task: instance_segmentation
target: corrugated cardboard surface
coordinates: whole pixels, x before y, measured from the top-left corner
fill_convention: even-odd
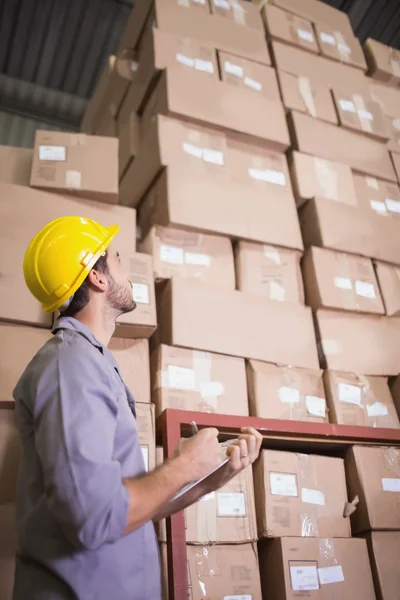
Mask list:
[[[0,591],[2,600],[10,600],[13,594],[15,563],[15,555],[17,551],[16,519],[15,508],[13,504],[0,505],[0,572],[1,589]]]
[[[114,204],[118,204],[118,141],[114,138],[110,138],[80,134],[49,131],[36,131],[30,186],[60,193],[71,194],[84,198]]]
[[[400,212],[400,191],[397,183],[393,183],[372,177],[358,174],[354,174],[354,184],[356,191],[359,206],[369,211],[374,211],[379,217],[390,217],[398,219]],[[385,221],[380,222],[386,225]]]
[[[107,95],[108,89],[109,91],[116,58],[115,55],[110,55],[102,72],[99,78],[91,99],[88,104],[81,122],[81,131],[87,134],[93,134],[98,125],[99,121],[103,118],[104,110],[104,100]]]
[[[175,275],[197,279],[199,281],[227,289],[235,289],[235,272],[232,245],[229,239],[219,236],[214,236],[183,229],[177,229],[169,227],[154,226],[140,245],[140,251],[151,255],[153,260],[154,275],[156,279],[168,279]]]
[[[254,472],[257,521],[259,537],[285,537],[289,536],[312,537],[350,537],[350,520],[342,516],[347,499],[346,481],[343,460],[339,458],[268,450],[262,450],[259,460],[255,463]]]
[[[396,530],[400,529],[399,495],[400,491],[400,449],[391,447],[369,447],[353,446],[346,454],[345,464],[348,489],[351,496],[359,495],[360,502],[351,518],[353,534],[370,530]]]
[[[385,308],[385,311],[388,316],[396,316],[400,315],[400,268],[386,263],[379,262],[375,262],[375,269]]]
[[[267,419],[280,419],[324,423],[328,422],[328,414],[326,408],[325,393],[322,378],[322,371],[296,368],[271,364],[258,361],[250,360],[247,364],[247,375],[250,415]]]
[[[337,424],[400,429],[400,424],[396,409],[389,388],[387,379],[382,377],[370,377],[349,373],[329,371],[324,372],[323,376],[329,412],[330,421]]]
[[[0,182],[4,183],[30,186],[29,185],[32,166],[33,154],[33,150],[32,149],[7,146],[0,146]]]
[[[267,32],[267,38],[271,40],[278,40],[318,54],[319,50],[317,42],[315,37],[315,33],[311,22],[303,18],[292,14],[272,5],[267,5],[263,7],[261,12]]]
[[[400,371],[400,318],[371,315],[352,314],[339,311],[325,310],[318,310],[316,314],[316,323],[321,357],[324,361],[326,368],[337,371],[380,376],[397,375]]]
[[[391,155],[392,160],[395,170],[397,178],[397,180],[400,184],[400,155],[392,152]]]
[[[283,103],[287,109],[295,110],[306,113],[313,117],[332,123],[336,125],[338,120],[330,89],[325,84],[317,83],[308,77],[295,74],[287,73],[283,71],[277,71]]]
[[[146,471],[151,471],[155,469],[156,465],[155,427],[155,416],[154,405],[146,403],[142,403],[136,402],[135,406],[136,412],[136,418],[138,429],[138,436],[146,466]]]
[[[367,313],[384,314],[385,312],[372,261],[368,258],[337,252],[323,248],[313,247],[306,251],[302,261],[302,268],[305,290],[306,304],[314,309],[323,308],[330,308]]]
[[[150,372],[149,343],[147,339],[125,339],[112,337],[108,346],[117,362],[120,373],[122,378],[138,403],[150,403]]]
[[[366,135],[374,137],[378,140],[385,141],[389,140],[390,134],[386,126],[385,118],[383,114],[379,103],[372,100],[369,94],[353,93],[344,93],[339,90],[333,89],[332,93],[339,119],[340,125],[347,129],[364,133]]]
[[[219,51],[218,55],[221,80],[236,86],[251,90],[271,100],[279,102],[281,101],[275,69],[254,61],[251,61],[235,55]]]
[[[367,541],[377,600],[397,600],[399,594],[400,584],[400,573],[398,567],[398,558],[400,554],[400,532],[385,532],[381,531],[368,534]]]
[[[260,571],[262,579],[263,597],[278,600],[295,600],[300,597],[320,599],[327,599],[353,600],[356,596],[366,600],[375,600],[374,585],[368,555],[367,544],[364,539],[328,539],[283,538],[263,543],[259,546],[260,556]]]
[[[340,31],[337,31],[334,26],[325,24],[323,25],[315,23],[315,29],[318,45],[321,55],[361,69],[365,72],[367,68],[365,57],[360,43],[353,33],[344,34]]]
[[[141,138],[142,134],[141,129],[141,122],[139,118],[135,113],[131,113],[127,121],[122,124],[119,129],[119,177],[122,178],[125,172],[138,153],[139,151]]]
[[[266,297],[271,300],[300,304],[304,304],[304,290],[300,267],[301,252],[249,242],[239,241],[235,247],[235,261],[237,290]]]
[[[152,393],[152,399],[156,407],[157,415],[167,408],[245,416],[249,414],[248,408],[245,365],[244,359],[240,358],[181,348],[160,345],[152,354],[151,359]]]
[[[400,414],[400,375],[399,375],[392,381],[391,382],[390,387],[392,396],[397,410],[397,413]]]
[[[307,307],[269,301],[264,298],[242,292],[220,290],[188,279],[172,278],[165,286],[158,299],[160,341],[167,344],[255,359],[314,369],[319,368],[311,310]],[[288,337],[292,343],[287,344]]]
[[[17,488],[18,472],[21,450],[21,446],[19,434],[15,422],[15,413],[13,409],[0,409],[0,512],[1,510],[1,505],[10,502],[14,502]]]
[[[211,15],[217,15],[230,20],[244,27],[249,27],[258,30],[262,30],[262,22],[258,11],[256,7],[241,0],[227,0],[226,2],[222,2],[219,0],[210,0]]]
[[[368,65],[368,74],[375,79],[388,83],[392,86],[398,88],[400,85],[400,78],[399,74],[400,66],[400,56],[397,50],[369,37],[364,44],[364,50]]]

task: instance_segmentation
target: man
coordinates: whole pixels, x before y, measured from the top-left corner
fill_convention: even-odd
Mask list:
[[[24,258],[24,277],[30,290],[48,312],[61,311],[53,330],[54,337],[34,356],[14,390],[18,427],[23,441],[17,504],[19,551],[16,563],[14,600],[160,600],[160,573],[157,541],[152,522],[169,514],[168,504],[182,486],[206,475],[220,463],[218,431],[212,428],[204,429],[190,439],[182,441],[175,457],[147,475],[137,434],[134,399],[120,377],[118,367],[107,346],[114,331],[117,317],[135,309],[131,286],[121,265],[118,253],[110,244],[118,231],[118,226],[105,228],[93,221],[77,217],[65,217],[49,223],[31,242]],[[244,430],[238,440],[228,448],[229,463],[213,481],[212,489],[219,487],[255,460],[261,445],[261,435],[253,430]],[[212,490],[205,484],[198,497]]]

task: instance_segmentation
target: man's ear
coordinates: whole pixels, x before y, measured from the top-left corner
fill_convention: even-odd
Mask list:
[[[89,285],[93,288],[98,291],[106,291],[108,286],[108,281],[105,273],[102,272],[95,269],[91,269],[87,277]]]

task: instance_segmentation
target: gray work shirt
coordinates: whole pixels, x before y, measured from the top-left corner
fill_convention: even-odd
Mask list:
[[[56,323],[52,337],[31,361],[14,390],[17,421],[22,441],[22,453],[17,500],[17,522],[19,539],[14,600],[161,600],[159,553],[153,524],[149,522],[128,535],[123,536],[127,521],[129,498],[121,478],[136,477],[145,471],[144,460],[138,438],[133,397],[121,379],[116,362],[109,350],[100,343],[89,329],[75,319],[63,317]]]

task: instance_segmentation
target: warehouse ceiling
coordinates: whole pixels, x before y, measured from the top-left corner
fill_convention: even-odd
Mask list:
[[[0,144],[31,146],[35,129],[40,128],[77,130],[88,99],[91,95],[108,55],[114,52],[132,7],[132,1],[126,0],[0,0]],[[400,0],[325,0],[328,4],[348,13],[357,36],[363,41],[368,37],[372,37],[396,48],[400,48]],[[145,3],[151,0],[137,0]]]

